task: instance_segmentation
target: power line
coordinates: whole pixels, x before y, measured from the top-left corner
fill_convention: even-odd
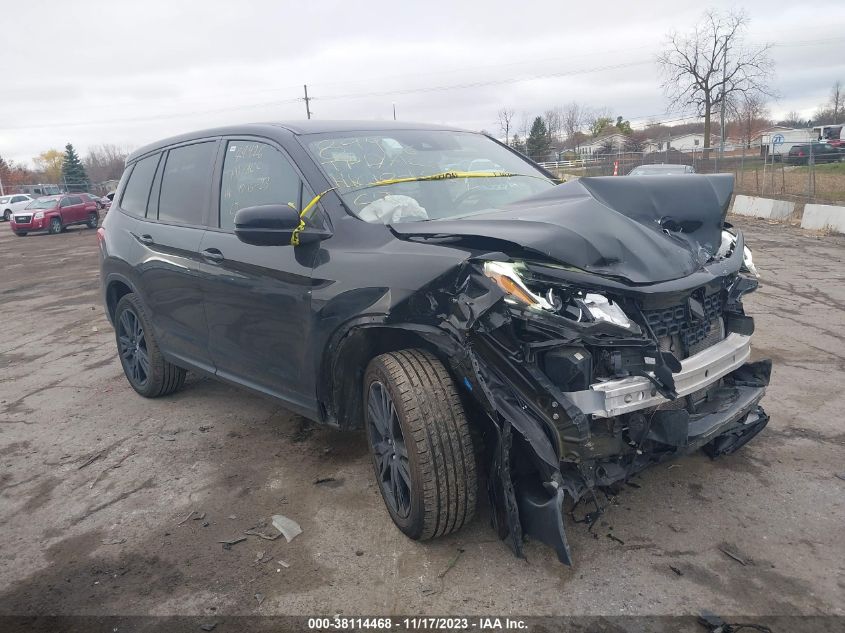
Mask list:
[[[466,89],[544,79],[565,77],[616,70],[649,64],[654,61],[650,59],[564,71],[497,79],[400,89],[331,94],[317,98],[323,100],[335,100],[404,95],[417,93],[438,92]],[[306,87],[306,97],[283,99],[253,104],[248,104],[187,112],[112,119],[63,122],[43,124],[8,126],[1,126],[1,130],[30,129],[43,129],[92,125],[106,125],[188,117],[226,112],[277,106],[302,101],[306,101],[306,114],[310,118],[310,102],[316,97],[308,97]],[[772,47],[806,46],[845,40],[844,36],[823,38],[773,44]],[[350,82],[339,82],[322,85],[339,85],[365,81],[361,79]],[[524,62],[513,62],[503,65],[516,65],[544,60],[528,60]],[[287,88],[275,88],[252,93],[273,92]],[[486,66],[477,66],[473,68],[499,68],[501,64]],[[562,58],[545,58],[551,60]]]

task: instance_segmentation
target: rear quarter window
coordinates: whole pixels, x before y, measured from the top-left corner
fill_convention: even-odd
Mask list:
[[[128,181],[123,192],[120,204],[121,209],[133,216],[144,217],[146,213],[147,204],[154,175],[161,155],[156,154],[141,160],[128,167],[131,171]]]
[[[216,141],[196,143],[171,149],[168,154],[163,172],[159,199],[158,220],[191,225],[204,225],[205,212],[208,201],[213,161],[217,145]]]

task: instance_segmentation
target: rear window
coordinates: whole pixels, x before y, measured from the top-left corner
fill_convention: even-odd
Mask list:
[[[146,214],[147,204],[153,179],[160,156],[157,154],[141,160],[135,163],[123,193],[120,205],[123,210],[130,214],[142,217]]]
[[[159,201],[158,219],[192,225],[199,225],[203,224],[210,184],[212,163],[217,143],[212,141],[174,148],[169,151],[163,173]]]

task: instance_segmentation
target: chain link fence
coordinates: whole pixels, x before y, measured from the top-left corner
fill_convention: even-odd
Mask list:
[[[637,166],[660,164],[690,166],[697,173],[734,173],[736,180],[735,193],[742,194],[778,198],[799,202],[845,204],[845,153],[798,157],[764,156],[751,149],[733,149],[720,155],[719,147],[686,152],[672,149],[658,152],[626,152],[608,153],[586,158],[540,163],[562,179],[587,176],[626,176]]]

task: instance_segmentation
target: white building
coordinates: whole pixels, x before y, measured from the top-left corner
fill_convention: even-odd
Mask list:
[[[685,152],[696,152],[702,150],[705,146],[703,133],[690,133],[672,137],[667,137],[661,140],[649,139],[646,144],[644,151],[647,153],[665,151],[668,149]]]
[[[579,156],[586,157],[602,153],[608,147],[612,148],[612,152],[621,152],[625,150],[625,143],[626,135],[619,133],[614,133],[609,135],[603,136],[593,140],[593,142],[581,144],[576,150]]]

